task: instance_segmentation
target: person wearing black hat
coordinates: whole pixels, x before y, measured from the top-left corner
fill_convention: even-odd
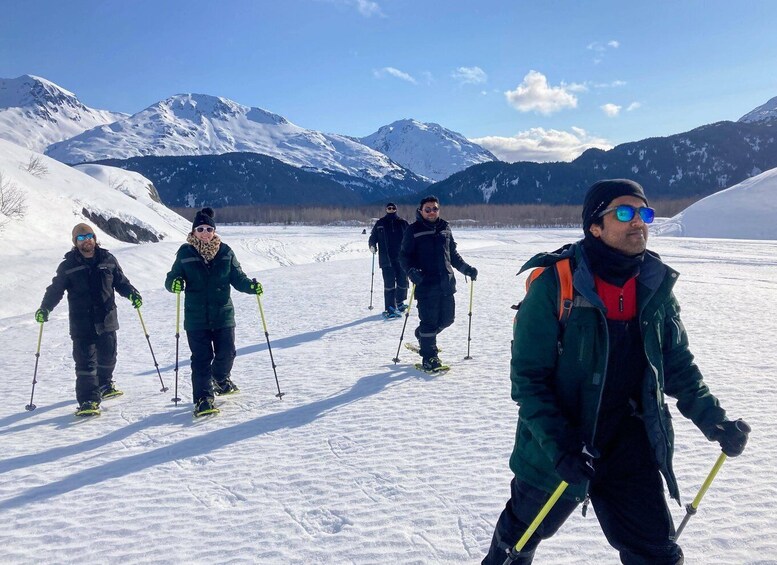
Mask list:
[[[679,501],[679,488],[671,466],[675,440],[666,397],[675,397],[677,409],[730,457],[743,453],[750,429],[743,420],[732,421],[709,390],[689,350],[688,339],[680,317],[680,309],[672,290],[678,274],[647,248],[648,226],[655,218],[641,185],[629,179],[611,179],[594,183],[586,193],[582,214],[584,238],[555,252],[536,255],[520,269],[545,268],[530,285],[515,319],[511,366],[512,398],[519,406],[517,430],[510,465],[512,471],[511,496],[497,522],[491,545],[483,564],[501,564],[562,480],[569,485],[512,563],[531,564],[538,543],[554,534],[580,502],[591,503],[608,542],[618,551],[623,564],[682,564],[684,555],[674,539],[675,530],[663,491],[662,475],[671,497]],[[564,324],[559,320],[560,291],[556,264],[568,259],[573,272],[573,301]]]
[[[397,207],[392,201],[386,204],[386,214],[378,220],[372,228],[368,243],[370,250],[373,254],[378,253],[379,261],[384,283],[384,302],[385,308],[383,314],[385,319],[398,318],[407,307],[405,303],[408,287],[407,276],[399,260],[399,252],[404,233],[408,226],[408,222],[397,214]]]
[[[240,292],[259,295],[263,293],[262,284],[247,277],[230,247],[222,241],[217,233],[213,209],[206,207],[196,213],[187,242],[178,249],[175,261],[166,278],[165,286],[168,291],[175,293],[185,292],[184,311],[184,327],[191,353],[191,369],[192,391],[196,417],[219,412],[214,403],[214,395],[225,395],[235,393],[239,390],[230,377],[235,355],[235,325],[234,307],[230,296],[231,286]]]
[[[114,291],[129,299],[136,309],[142,305],[141,295],[124,274],[115,257],[99,245],[94,229],[89,224],[79,223],[73,228],[71,236],[73,248],[66,253],[44,295],[40,307],[35,314],[36,322],[46,323],[51,313],[67,291],[70,335],[72,339],[76,378],[76,397],[79,407],[75,415],[83,416],[98,415],[101,400],[124,394],[114,386],[113,374],[117,360],[117,339],[116,332],[119,328]]]
[[[477,269],[467,264],[458,252],[449,224],[440,217],[440,203],[436,196],[428,196],[422,199],[416,213],[416,220],[405,232],[400,251],[400,262],[408,274],[408,278],[415,284],[415,295],[418,305],[419,325],[415,331],[424,370],[434,372],[442,366],[438,353],[436,338],[441,331],[453,324],[455,317],[455,302],[456,282],[453,267],[474,281],[478,273]]]

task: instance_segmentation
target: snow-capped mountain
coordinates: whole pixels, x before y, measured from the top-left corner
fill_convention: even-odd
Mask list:
[[[404,177],[408,172],[383,154],[347,137],[335,134],[326,134],[297,126],[283,117],[258,108],[245,106],[225,98],[200,94],[179,94],[163,100],[122,121],[92,129],[73,138],[50,146],[46,154],[65,163],[74,163],[145,156],[217,155],[234,152],[248,152],[269,155],[293,166],[320,171],[328,171],[372,179],[387,177],[396,178]]]
[[[86,106],[72,93],[45,79],[30,75],[23,75],[14,79],[0,79],[0,137],[29,149],[42,152],[51,144],[77,135],[86,130],[127,117],[125,114],[93,109]]]
[[[443,180],[453,174],[476,164],[498,160],[492,153],[462,136],[435,123],[425,123],[412,119],[403,119],[382,127],[372,134],[360,139],[362,143],[388,156],[394,161],[418,174],[435,181]]]
[[[758,122],[769,121],[777,118],[777,97],[773,97],[764,104],[747,113],[738,120],[740,122]]]

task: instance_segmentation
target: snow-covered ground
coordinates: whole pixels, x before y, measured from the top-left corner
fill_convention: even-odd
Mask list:
[[[460,275],[456,323],[439,337],[444,360],[454,366],[446,376],[431,377],[413,370],[414,355],[402,348],[400,364],[392,363],[404,322],[380,320],[382,286],[378,270],[375,277],[374,310],[369,311],[371,258],[361,228],[219,227],[249,275],[258,277],[265,287],[263,302],[283,400],[274,397],[277,391],[255,298],[235,292],[237,355],[233,375],[241,394],[221,400],[221,415],[205,420],[192,419],[187,344],[182,334],[178,385],[184,403],[174,406],[175,298],[161,287],[180,240],[134,246],[113,242],[109,246],[145,299],[142,312],[168,392],[163,393],[136,312],[120,299],[119,362],[115,379],[126,395],[104,402],[104,413],[95,420],[75,419],[74,380],[66,305],[62,302],[44,327],[33,412],[23,409],[29,402],[38,332],[32,313],[69,242],[4,257],[0,319],[6,396],[0,408],[0,542],[2,563],[263,563],[391,564],[478,563],[488,547],[494,524],[510,491],[508,464],[517,414],[509,395],[509,350],[514,303],[523,296],[523,279],[514,276],[524,259],[577,238],[580,230],[455,230],[460,252],[481,271],[474,288],[471,359],[466,362],[469,289]],[[777,241],[715,240],[655,237],[649,244],[682,273],[676,289],[695,354],[710,386],[732,416],[745,418],[754,429],[744,455],[726,462],[680,539],[689,564],[777,564],[777,457],[775,341],[777,325]],[[535,564],[618,563],[591,514],[585,519],[577,511],[554,538],[540,546]],[[685,503],[693,498],[720,451],[674,410],[677,436],[675,466]],[[418,322],[414,308],[408,323],[407,340]],[[672,503],[676,523],[686,511]]]

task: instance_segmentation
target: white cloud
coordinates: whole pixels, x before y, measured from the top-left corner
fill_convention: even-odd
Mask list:
[[[506,99],[513,107],[522,112],[536,111],[544,115],[548,115],[566,108],[577,108],[577,98],[571,91],[580,87],[580,85],[565,85],[553,87],[549,85],[546,77],[540,72],[532,70],[524,76],[524,80],[515,90],[504,92]]]
[[[627,112],[629,112],[637,109],[641,107],[641,103],[639,102],[632,102],[626,109]]]
[[[618,48],[620,45],[619,41],[615,40],[609,40],[611,41],[607,42],[607,46],[613,48]]]
[[[608,83],[596,83],[592,84],[592,88],[615,88],[625,86],[627,83],[621,80],[614,80]]]
[[[600,107],[605,114],[609,117],[615,117],[619,115],[622,106],[617,105],[612,103],[608,103],[601,106]]]
[[[488,76],[480,67],[474,66],[476,67],[459,67],[450,75],[463,84],[478,84],[487,82]]]
[[[589,136],[582,128],[572,127],[571,131],[549,130],[542,128],[533,128],[510,137],[489,136],[470,140],[490,151],[501,160],[508,162],[525,161],[543,162],[572,161],[589,148],[611,149],[613,145],[605,139]]]
[[[376,78],[383,78],[387,76],[393,77],[409,82],[413,84],[417,84],[417,80],[407,73],[393,67],[384,67],[378,70],[374,70],[373,73]]]
[[[375,16],[380,17],[385,17],[379,4],[373,0],[317,0],[347,8],[355,8],[362,16],[367,17]]]

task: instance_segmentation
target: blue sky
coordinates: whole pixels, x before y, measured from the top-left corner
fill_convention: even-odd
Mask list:
[[[278,113],[302,127],[362,137],[402,117],[437,123],[483,143],[506,159],[550,160],[571,158],[589,145],[608,146],[649,137],[668,135],[720,120],[735,120],[777,94],[777,1],[624,1],[368,0],[105,1],[69,0],[4,2],[0,24],[0,77],[13,78],[25,73],[42,76],[73,92],[90,107],[133,113],[173,94],[192,92],[216,95]]]

